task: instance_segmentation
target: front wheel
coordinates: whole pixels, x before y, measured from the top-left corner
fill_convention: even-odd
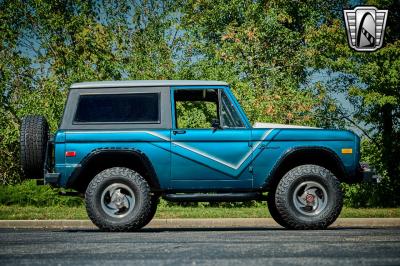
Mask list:
[[[150,193],[150,187],[144,178],[138,173],[129,168],[119,167],[114,167],[105,170],[96,175],[90,183],[86,191],[85,197],[87,213],[92,222],[102,230],[107,231],[130,231],[139,229],[147,224],[155,214],[154,206],[157,202],[152,197]]]
[[[290,229],[325,229],[335,221],[340,214],[343,204],[343,196],[338,179],[327,169],[323,167],[315,165],[302,165],[292,169],[284,175],[277,186],[275,194],[274,201],[276,208],[277,214],[281,220],[281,224]]]

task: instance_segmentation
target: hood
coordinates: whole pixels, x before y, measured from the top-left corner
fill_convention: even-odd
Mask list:
[[[253,128],[295,128],[312,129],[319,129],[321,128],[305,126],[295,125],[280,124],[274,123],[268,123],[256,122],[253,126]]]

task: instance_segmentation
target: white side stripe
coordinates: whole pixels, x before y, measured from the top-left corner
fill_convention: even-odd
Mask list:
[[[202,156],[212,160],[229,167],[235,170],[239,169],[242,165],[249,157],[259,146],[268,136],[274,129],[269,129],[271,130],[266,131],[261,138],[261,140],[256,142],[249,150],[240,161],[236,164],[231,163],[227,162],[207,153],[197,149],[189,146],[180,142],[176,142],[172,141],[171,143],[178,146],[188,150]],[[152,131],[104,131],[92,132],[94,131],[89,132],[81,131],[83,132],[77,131],[71,131],[70,133],[80,134],[83,133],[102,133],[106,134],[121,133],[146,133],[167,141],[171,141],[171,139],[165,136]]]
[[[271,130],[266,131],[262,137],[260,141],[256,142],[256,144],[251,148],[249,150],[245,155],[236,165],[225,161],[215,157],[207,153],[201,151],[197,149],[178,142],[171,142],[174,144],[181,147],[191,151],[209,159],[213,160],[219,163],[229,167],[235,170],[239,169],[241,166],[248,158],[252,153],[252,152],[258,148],[258,147],[267,137],[273,130],[274,129],[269,129]]]
[[[170,138],[152,131],[69,131],[66,133],[71,134],[100,134],[98,133],[106,134],[125,133],[130,133],[128,134],[135,133],[144,133],[149,134],[162,139],[166,141],[170,141]]]

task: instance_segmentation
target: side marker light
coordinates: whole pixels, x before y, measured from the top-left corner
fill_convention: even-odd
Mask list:
[[[65,154],[66,157],[75,157],[76,155],[76,151],[66,151]]]
[[[352,148],[342,148],[341,151],[342,154],[352,154],[353,152]]]

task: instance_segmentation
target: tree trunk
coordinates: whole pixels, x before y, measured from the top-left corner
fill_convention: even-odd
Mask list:
[[[399,158],[395,148],[396,147],[395,143],[397,140],[395,139],[393,117],[393,106],[390,104],[385,104],[382,109],[382,145],[383,143],[382,152],[382,161],[387,171],[390,181],[391,188],[394,190],[393,196],[398,197],[392,201],[395,205],[400,203],[399,191],[400,187],[399,183]]]

